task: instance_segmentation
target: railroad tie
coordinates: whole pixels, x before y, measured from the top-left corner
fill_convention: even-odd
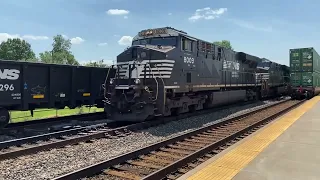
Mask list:
[[[140,180],[141,178],[140,176],[125,172],[122,172],[114,170],[106,170],[102,172],[109,175],[111,175],[116,176],[128,179],[135,180]]]

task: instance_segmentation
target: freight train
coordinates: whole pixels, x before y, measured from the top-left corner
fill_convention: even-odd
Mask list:
[[[298,48],[289,50],[290,62],[291,83],[292,87],[292,92],[291,97],[294,99],[311,98],[316,95],[320,93],[320,57],[316,50],[312,46],[307,48]]]
[[[81,66],[63,65],[12,61],[4,60],[0,60],[0,127],[4,127],[9,123],[10,117],[9,110],[30,110],[32,115],[33,110],[37,108],[55,108],[60,109],[66,106],[72,109],[82,105],[94,105],[103,108],[104,92],[103,85],[108,72],[112,75],[116,70],[112,70],[109,72],[107,68],[87,67]]]
[[[110,119],[122,121],[142,121],[149,120],[155,117],[160,117],[169,116],[242,101],[248,101],[255,100],[266,97],[288,95],[290,88],[290,72],[288,67],[271,61],[267,59],[254,56],[244,52],[238,52],[224,48],[212,43],[190,36],[186,32],[169,27],[143,30],[136,35],[133,39],[132,45],[123,52],[117,56],[117,60],[115,76],[109,77],[111,81],[106,81],[105,88],[105,112]]]

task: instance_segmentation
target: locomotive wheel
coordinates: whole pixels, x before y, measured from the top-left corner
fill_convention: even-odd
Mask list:
[[[7,125],[8,125],[10,119],[10,115],[8,110],[3,108],[0,108],[0,126],[1,128],[6,126]]]

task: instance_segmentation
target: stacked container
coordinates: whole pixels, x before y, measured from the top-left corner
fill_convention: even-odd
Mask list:
[[[311,89],[309,90],[315,91],[317,91],[313,93],[318,93],[320,85],[320,57],[319,55],[313,47],[309,47],[311,48],[304,48],[290,49],[290,60],[291,80],[292,86],[298,88]]]

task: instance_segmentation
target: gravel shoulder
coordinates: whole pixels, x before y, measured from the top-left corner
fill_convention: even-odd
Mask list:
[[[121,154],[129,152],[149,145],[193,130],[205,125],[216,123],[218,119],[234,116],[258,108],[274,103],[273,101],[265,101],[243,106],[229,108],[200,116],[187,118],[144,130],[119,139],[98,139],[91,143],[81,143],[78,145],[61,148],[20,157],[19,158],[0,161],[0,179],[38,180],[47,179],[51,179],[58,176],[99,162],[105,160],[112,158]]]

